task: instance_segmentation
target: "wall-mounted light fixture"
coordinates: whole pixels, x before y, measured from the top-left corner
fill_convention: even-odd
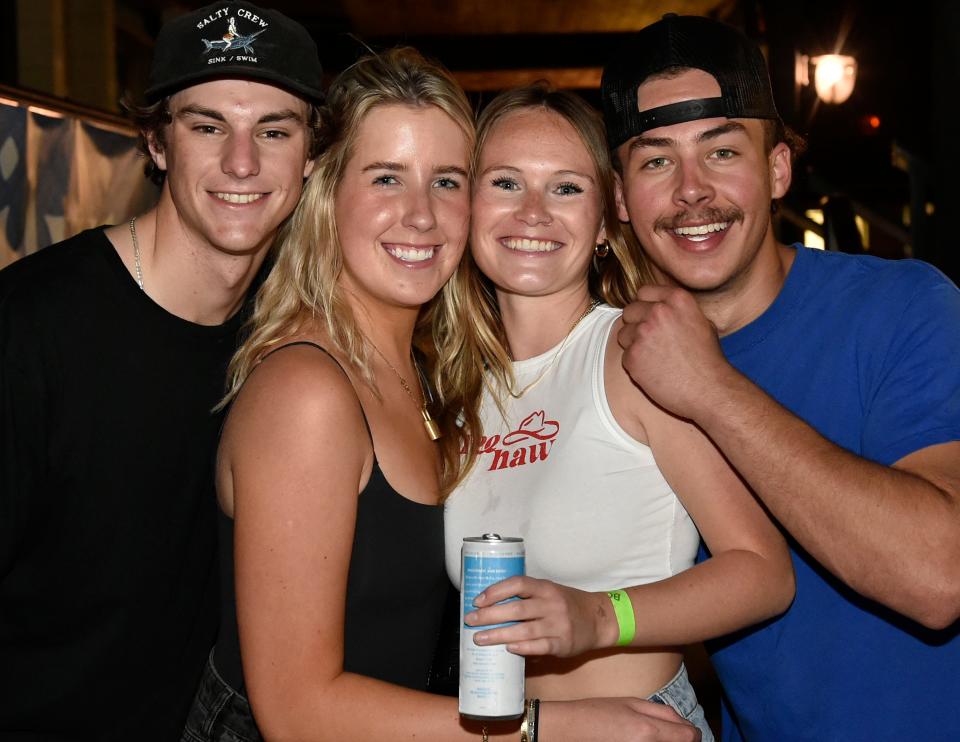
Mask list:
[[[798,87],[810,85],[810,71],[813,70],[813,82],[817,95],[824,103],[841,104],[849,98],[855,86],[857,71],[857,63],[855,58],[849,55],[829,54],[812,57],[798,53],[796,57],[795,74]]]

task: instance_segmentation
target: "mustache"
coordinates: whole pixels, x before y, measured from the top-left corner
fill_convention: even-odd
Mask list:
[[[672,231],[682,226],[694,223],[699,224],[725,222],[742,222],[744,217],[742,210],[733,207],[725,209],[713,207],[698,211],[691,211],[685,210],[668,217],[660,217],[655,221],[654,226],[655,231]]]

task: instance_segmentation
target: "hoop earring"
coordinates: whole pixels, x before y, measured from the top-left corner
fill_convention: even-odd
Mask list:
[[[604,240],[603,242],[595,245],[594,252],[596,258],[602,259],[607,257],[609,253],[610,249],[608,240]]]

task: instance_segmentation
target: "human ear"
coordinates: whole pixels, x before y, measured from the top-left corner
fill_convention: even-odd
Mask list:
[[[792,154],[788,145],[781,141],[772,150],[768,158],[771,188],[771,198],[778,199],[784,197],[789,189],[792,178]]]
[[[614,173],[614,182],[615,200],[618,218],[622,222],[627,224],[630,220],[629,215],[625,203],[624,187],[621,175],[618,173]]]
[[[148,148],[151,158],[158,169],[166,172],[167,168],[165,153],[163,147],[158,140],[156,132],[144,133],[147,142]]]
[[[595,242],[596,244],[600,244],[607,240],[607,235],[605,225],[603,221],[601,221],[600,229],[599,230]]]

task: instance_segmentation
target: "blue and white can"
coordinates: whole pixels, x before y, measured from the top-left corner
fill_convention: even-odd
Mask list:
[[[477,595],[491,585],[513,576],[525,574],[525,550],[522,538],[500,536],[496,534],[484,534],[482,537],[465,537],[461,554],[461,579],[459,708],[460,714],[468,718],[486,720],[503,720],[520,718],[524,711],[524,682],[525,662],[524,657],[507,652],[505,645],[479,646],[472,641],[476,632],[505,625],[475,627],[464,624],[464,616],[474,610],[473,602]]]

